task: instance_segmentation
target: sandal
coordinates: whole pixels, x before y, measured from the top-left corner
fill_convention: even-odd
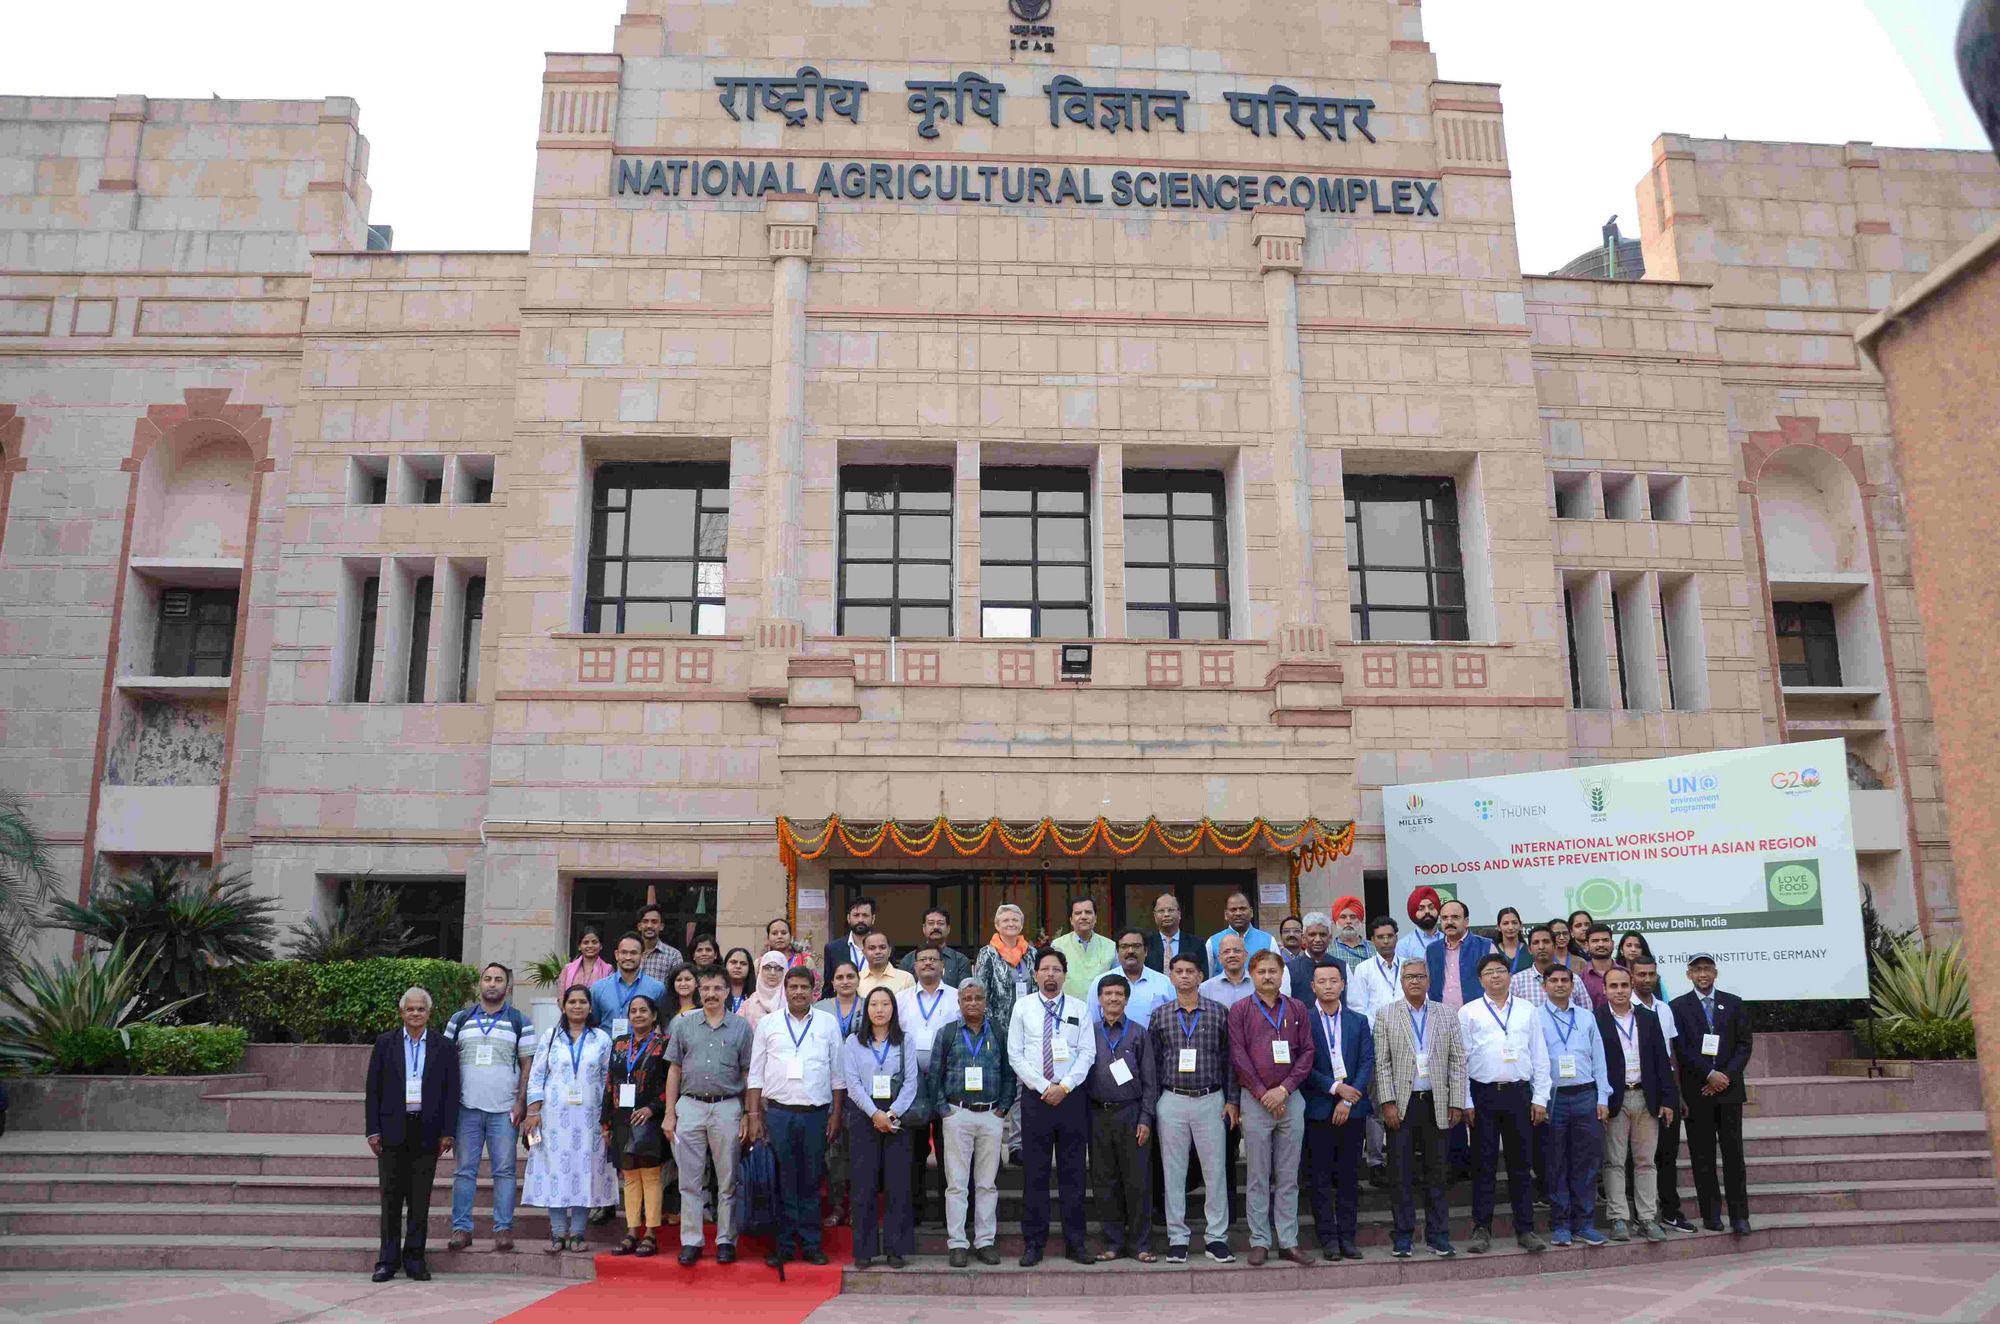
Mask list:
[[[567,1239],[566,1248],[573,1253],[581,1253],[587,1249],[586,1238],[581,1234],[573,1234]]]
[[[564,1250],[565,1240],[561,1237],[553,1237],[545,1249],[545,1253],[549,1255],[558,1255]]]
[[[639,1242],[639,1238],[633,1234],[627,1234],[612,1253],[618,1256],[626,1256],[633,1255]]]
[[[1142,1263],[1156,1263],[1158,1257],[1152,1252],[1146,1250],[1142,1250],[1135,1253],[1133,1258]]]
[[[1098,1263],[1105,1263],[1114,1261],[1121,1258],[1119,1254],[1109,1249],[1106,1249],[1099,1252],[1095,1258]]]
[[[640,1239],[634,1253],[637,1258],[649,1257],[656,1254],[657,1248],[654,1236],[649,1232],[646,1236]]]

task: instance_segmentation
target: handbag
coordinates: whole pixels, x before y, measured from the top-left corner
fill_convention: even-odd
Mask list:
[[[649,1119],[644,1123],[631,1127],[623,1151],[623,1157],[633,1166],[657,1166],[663,1162],[664,1152],[664,1139],[660,1123],[655,1119]]]

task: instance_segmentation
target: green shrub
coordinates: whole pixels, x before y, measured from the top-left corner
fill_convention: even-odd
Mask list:
[[[51,1037],[49,1066],[57,1074],[124,1074],[129,1051],[127,1032],[104,1026],[89,1026],[56,1031]]]
[[[55,926],[76,931],[105,948],[117,943],[151,962],[140,990],[142,1009],[172,1018],[168,1006],[208,994],[218,971],[240,963],[269,959],[275,928],[276,899],[258,896],[248,875],[239,870],[216,870],[179,857],[146,859],[134,875],[113,878],[95,891],[86,905],[58,897],[48,918]]]
[[[311,916],[289,929],[290,959],[318,963],[348,962],[398,956],[418,941],[413,931],[401,922],[398,912],[399,891],[388,885],[376,883],[364,876],[356,879],[338,905],[330,922]]]
[[[1957,940],[1941,948],[1920,947],[1912,943],[1900,944],[1892,957],[1875,956],[1871,984],[1877,1019],[1900,1022],[1961,1021],[1970,1017],[1969,971]]]
[[[247,1031],[239,1027],[207,1025],[170,1026],[138,1025],[129,1030],[131,1068],[134,1074],[154,1076],[182,1076],[222,1074],[233,1071],[241,1064],[250,1039]]]
[[[137,1021],[149,1021],[178,1012],[185,1002],[168,1003],[141,1016],[134,1016],[155,958],[127,950],[121,940],[104,953],[75,961],[30,961],[21,967],[17,982],[0,989],[0,1003],[10,1014],[0,1015],[0,1063],[35,1069],[47,1069],[65,1056],[95,1051],[84,1046],[96,1042],[83,1033],[97,1028],[115,1032]]]
[[[273,961],[237,966],[217,972],[212,1019],[246,1029],[254,1042],[368,1043],[399,1024],[398,1003],[402,994],[413,985],[425,988],[434,1000],[434,1023],[470,1002],[478,984],[474,968],[454,962],[420,958],[379,958],[362,961],[320,964],[296,961]]]
[[[1856,1022],[1854,1031],[1862,1052],[1868,1053],[1872,1034],[1875,1057],[1894,1060],[1964,1060],[1976,1057],[1973,1023],[1968,1019],[1940,1020],[1905,1020],[1894,1021]]]

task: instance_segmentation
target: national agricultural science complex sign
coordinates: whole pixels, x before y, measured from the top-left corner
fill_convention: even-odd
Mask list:
[[[1715,953],[1720,966],[1719,985],[1748,999],[1848,999],[1868,996],[1867,975],[1843,741],[1827,740],[1517,775],[1385,787],[1384,819],[1392,901],[1398,911],[1413,888],[1427,884],[1467,902],[1475,924],[1490,925],[1500,906],[1515,905],[1530,925],[1583,908],[1621,933],[1632,928],[1646,935],[1672,992],[1686,991],[1685,956],[1700,949]]]

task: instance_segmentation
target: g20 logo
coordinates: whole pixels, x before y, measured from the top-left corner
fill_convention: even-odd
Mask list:
[[[1771,774],[1770,783],[1775,789],[1786,790],[1811,790],[1821,785],[1821,776],[1815,767],[1803,769],[1778,771]]]

